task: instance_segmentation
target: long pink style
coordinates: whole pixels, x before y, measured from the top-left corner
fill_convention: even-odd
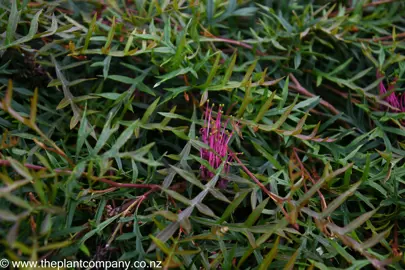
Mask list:
[[[405,94],[400,95],[393,92],[386,97],[385,96],[385,101],[389,103],[392,107],[396,108],[401,112],[405,112]],[[379,84],[379,89],[380,95],[384,95],[388,92],[392,91],[394,89],[395,83],[397,79],[393,79],[395,80],[389,84],[387,89],[384,85],[384,84],[382,80]],[[383,76],[378,70],[376,75],[378,79],[383,77]]]
[[[221,117],[223,113],[223,105],[219,105],[218,111],[215,117],[211,114],[215,105],[213,103],[211,107],[207,104],[204,116],[204,124],[200,131],[202,142],[208,145],[210,149],[200,149],[200,157],[208,162],[213,169],[217,169],[222,163],[226,159],[226,163],[224,167],[224,172],[228,174],[230,167],[230,163],[233,158],[229,154],[228,144],[234,132],[230,133],[226,129],[228,123],[228,119],[225,123],[222,123]],[[214,177],[214,173],[208,170],[205,166],[201,165],[200,170],[202,179],[209,180]],[[221,180],[218,184],[219,188],[224,188],[226,185],[226,180]]]

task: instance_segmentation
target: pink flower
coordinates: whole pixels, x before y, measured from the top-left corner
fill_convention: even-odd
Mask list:
[[[398,111],[405,112],[405,94],[400,95],[393,92],[386,97],[385,96],[385,101],[389,103],[392,106],[400,110]],[[379,89],[380,95],[383,95],[393,90],[397,79],[396,77],[389,85],[387,90],[382,80],[379,84]],[[378,70],[376,75],[378,79],[384,76],[382,75]]]
[[[230,169],[230,164],[232,157],[229,153],[228,144],[234,132],[230,133],[226,129],[229,119],[224,123],[221,122],[223,104],[219,106],[218,111],[216,117],[212,116],[212,111],[214,104],[210,108],[207,101],[207,105],[204,116],[204,126],[200,130],[202,142],[208,145],[210,149],[206,149],[202,148],[200,151],[200,157],[208,162],[213,169],[217,169],[221,165],[224,160],[226,160],[224,168],[224,172],[228,173]],[[209,180],[215,176],[215,173],[211,172],[205,166],[201,165],[200,170],[202,179]],[[217,184],[221,188],[225,188],[227,180],[223,179]]]

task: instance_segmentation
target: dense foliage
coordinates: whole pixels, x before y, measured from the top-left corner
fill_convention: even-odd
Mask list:
[[[0,257],[16,260],[40,260],[161,260],[165,268],[194,269],[358,269],[362,268],[399,269],[404,267],[405,225],[405,82],[405,1],[383,0],[323,1],[319,0],[247,1],[180,0],[92,1],[25,1],[3,1],[0,5],[0,125],[1,129],[0,162]]]

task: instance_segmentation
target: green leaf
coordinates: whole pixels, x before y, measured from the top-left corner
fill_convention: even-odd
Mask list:
[[[252,74],[257,64],[258,60],[259,59],[255,59],[252,64],[251,64],[247,70],[243,79],[241,83],[242,86],[245,86],[248,82],[251,77]]]
[[[237,10],[232,13],[233,16],[253,16],[256,12],[259,9],[255,7],[247,7],[245,8],[241,8]]]
[[[15,222],[19,220],[18,216],[17,216],[11,212],[7,210],[1,210],[0,208],[0,221],[8,221]]]
[[[213,211],[206,205],[202,203],[198,203],[197,205],[196,203],[196,209],[197,207],[198,211],[205,215],[215,218],[217,218],[217,217]]]
[[[70,129],[73,129],[77,124],[79,120],[80,116],[80,110],[74,102],[74,98],[72,94],[69,89],[69,83],[66,79],[62,72],[61,73],[60,67],[55,58],[52,54],[51,57],[53,63],[55,67],[56,73],[58,78],[61,82],[62,83],[62,87],[65,99],[68,100],[68,101],[71,106],[73,112],[73,116],[70,123]]]
[[[202,189],[204,189],[204,185],[196,178],[194,174],[188,171],[183,170],[175,166],[170,165],[171,168],[178,174],[186,180]]]
[[[363,182],[364,182],[368,179],[369,175],[370,167],[371,160],[370,159],[370,154],[367,154],[366,162],[366,166],[365,166],[361,180]]]
[[[149,236],[159,249],[164,252],[164,253],[169,255],[170,253],[171,255],[171,250],[167,247],[165,243],[156,237],[152,236],[154,235],[149,235]]]
[[[36,192],[36,193],[40,199],[41,203],[44,205],[48,205],[48,201],[47,197],[45,193],[45,186],[41,179],[35,179],[33,185]]]
[[[121,106],[115,106],[109,113],[107,117],[107,121],[105,123],[102,131],[100,136],[97,141],[96,145],[93,150],[92,155],[96,155],[104,146],[107,142],[108,140],[111,136],[113,134],[118,130],[119,126],[117,125],[116,125],[112,128],[110,128],[113,117],[117,114],[118,108]]]
[[[264,125],[259,125],[259,129],[260,128],[266,131],[272,131],[278,129],[286,120],[290,114],[294,107],[298,99],[296,98],[292,104],[291,104],[274,124],[270,127],[262,126]]]
[[[349,58],[349,59],[339,66],[335,68],[334,68],[332,72],[328,73],[329,76],[332,76],[336,74],[345,69],[346,69],[346,67],[350,64],[353,59],[354,58]]]
[[[268,269],[271,263],[277,255],[279,243],[280,237],[279,235],[273,245],[273,247],[270,251],[266,256],[262,262],[259,266],[259,270],[264,270]]]
[[[90,257],[91,255],[89,250],[85,244],[83,244],[80,246],[80,250],[87,256]]]
[[[192,205],[192,202],[188,199],[182,195],[172,190],[168,189],[161,189],[171,197],[180,202],[181,202],[186,205]]]
[[[108,75],[108,77],[106,78],[110,79],[127,84],[133,84],[135,82],[136,78],[131,78],[126,76],[120,75]]]
[[[284,169],[283,168],[274,156],[269,153],[261,146],[253,141],[252,142],[253,146],[255,147],[257,151],[265,157],[276,169],[280,170]]]
[[[89,124],[86,115],[86,109],[83,113],[83,114],[78,132],[78,134],[76,146],[76,160],[78,161],[80,156],[80,152],[86,140],[86,139],[91,132],[92,131],[89,127]]]
[[[94,229],[88,232],[79,239],[78,243],[79,245],[83,245],[87,240],[97,233],[98,233],[102,231],[109,225],[113,222],[120,217],[120,215],[116,215],[106,220],[101,223]]]
[[[248,217],[244,224],[247,227],[251,227],[255,223],[262,213],[270,198],[267,198],[267,199],[261,202],[252,212]]]
[[[177,76],[186,74],[193,71],[192,68],[188,67],[189,68],[182,68],[172,71],[171,72],[161,76],[157,76],[157,78],[162,79],[153,86],[153,88],[155,88],[164,82],[173,78],[177,77]]]
[[[123,131],[116,141],[112,146],[111,149],[103,154],[104,157],[112,157],[116,156],[119,150],[131,137],[136,127],[139,126],[139,120],[137,120],[134,122],[128,127]],[[108,132],[111,133],[111,132],[112,131]]]
[[[41,224],[40,234],[43,235],[44,235],[50,232],[50,231],[52,227],[52,223],[51,216],[52,218],[51,214],[47,214]]]
[[[27,35],[13,42],[7,44],[0,47],[0,50],[3,50],[13,46],[21,44],[29,41],[34,38],[34,36],[36,33],[38,29],[38,21],[40,16],[42,12],[42,10],[39,10],[35,15],[31,21],[31,23],[29,31]]]
[[[17,10],[17,1],[11,1],[11,11],[9,15],[9,18],[7,26],[6,35],[4,42],[4,45],[8,45],[13,41],[15,34],[20,18],[20,16],[21,12]]]
[[[56,18],[54,14],[52,14],[52,18],[51,27],[45,32],[40,34],[42,35],[39,36],[43,37],[46,37],[54,35],[57,32],[58,28],[58,23]]]
[[[105,81],[108,77],[108,75],[109,71],[112,58],[112,57],[113,56],[109,55],[104,59],[103,64],[103,76]],[[118,46],[113,47],[116,49]]]
[[[143,124],[147,123],[147,122],[157,107],[160,99],[160,97],[158,97],[147,109],[144,114],[141,120],[142,125]]]
[[[231,60],[228,66],[227,67],[224,77],[222,81],[222,85],[224,85],[228,83],[229,79],[230,79],[233,72],[233,69],[235,65],[237,57],[237,53],[235,51],[231,58]]]
[[[275,96],[276,92],[277,91],[273,91],[271,95],[266,101],[260,109],[260,110],[257,115],[254,121],[257,123],[259,123],[262,118],[263,118],[265,113],[268,111],[272,104],[272,102]]]
[[[214,16],[214,11],[215,7],[214,0],[207,0],[207,8],[206,6],[207,10],[206,12],[207,16],[208,24],[211,24]]]
[[[245,191],[236,194],[234,199],[231,203],[225,210],[223,214],[220,218],[216,223],[219,224],[221,224],[228,219],[228,218],[236,209],[242,202],[245,198],[251,191]]]
[[[184,54],[184,47],[185,49],[187,39],[186,38],[187,33],[187,29],[192,20],[189,20],[189,22],[187,25],[181,32],[178,39],[176,52],[174,56],[171,61],[172,62],[171,64],[173,68],[178,68],[183,60]],[[157,85],[153,86],[156,87],[156,86]]]
[[[279,103],[277,107],[280,111],[283,108],[287,100],[288,94],[289,78],[290,77],[287,77],[283,87],[282,94],[282,99]]]
[[[198,86],[199,88],[203,88],[203,89],[208,87],[209,86],[210,86],[212,80],[213,80],[216,73],[219,67],[219,63],[221,56],[221,54],[219,53],[215,53],[216,57],[213,65],[210,69],[210,71],[208,75],[207,79],[203,85]]]
[[[351,264],[357,260],[340,245],[339,244],[336,240],[328,239],[329,244],[344,258],[347,262]]]
[[[106,42],[103,48],[102,47],[102,52],[107,53],[110,49],[111,44],[115,34],[116,23],[115,22],[115,18],[114,16],[111,25],[110,30],[108,34]]]
[[[30,203],[23,199],[10,193],[6,193],[3,195],[0,193],[1,196],[0,197],[4,197],[6,199],[10,202],[18,206],[26,209],[32,212],[33,208],[30,204]]]
[[[116,100],[120,98],[124,94],[116,93],[99,93],[97,94],[92,94],[95,96],[101,97],[112,100]]]
[[[9,157],[7,157],[7,159],[12,167],[16,172],[27,180],[32,181],[33,179],[33,178],[27,168],[16,160]]]
[[[299,52],[297,52],[294,58],[294,68],[297,69],[298,69],[301,63],[302,57],[301,58],[301,53]]]
[[[88,29],[86,36],[84,45],[81,52],[83,53],[87,50],[90,43],[90,41],[92,34],[95,29],[95,26],[97,18],[97,13],[95,13],[91,22]]]
[[[289,270],[294,269],[295,263],[297,258],[300,253],[300,248],[298,248],[290,258],[287,263],[283,269],[285,270]]]

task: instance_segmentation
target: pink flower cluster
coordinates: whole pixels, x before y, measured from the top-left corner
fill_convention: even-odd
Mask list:
[[[396,108],[401,112],[405,112],[405,94],[400,95],[393,92],[386,97],[385,96],[385,101],[388,102],[391,106]],[[393,90],[397,79],[397,77],[394,81],[389,84],[388,89],[385,87],[383,82],[382,80],[379,84],[379,89],[380,95],[383,95]],[[378,79],[383,77],[383,76],[378,70],[376,75]]]
[[[221,165],[224,160],[226,160],[224,168],[224,172],[228,173],[230,168],[230,164],[232,157],[229,153],[228,144],[233,134],[226,130],[229,119],[223,124],[221,120],[223,104],[219,105],[218,111],[215,118],[212,114],[212,111],[214,107],[214,103],[210,108],[207,101],[207,105],[204,116],[204,124],[200,131],[202,142],[208,145],[210,149],[206,149],[202,148],[200,151],[200,157],[208,162],[213,169],[217,169]],[[201,165],[200,170],[202,179],[209,180],[215,176],[214,172],[209,171],[205,166]],[[227,180],[221,180],[217,185],[221,188],[225,188]]]

